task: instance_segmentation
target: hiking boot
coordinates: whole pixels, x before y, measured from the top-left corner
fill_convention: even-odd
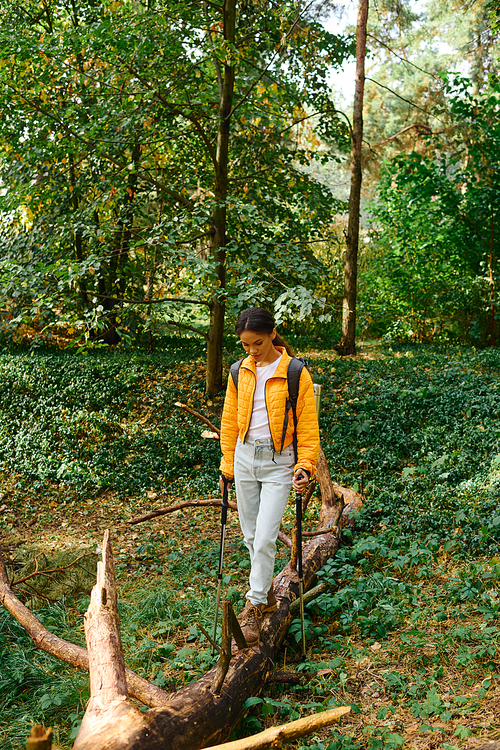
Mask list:
[[[275,611],[277,608],[277,600],[275,596],[273,586],[270,587],[267,597],[267,603],[268,604],[264,605],[263,614],[268,614]]]
[[[264,608],[267,605],[254,605],[249,601],[241,614],[240,626],[248,647],[258,643],[260,636],[260,632]]]

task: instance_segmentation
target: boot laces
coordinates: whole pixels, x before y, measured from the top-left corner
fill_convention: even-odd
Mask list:
[[[251,604],[246,613],[242,621],[241,625],[248,625],[259,624],[262,619],[262,613],[260,608],[256,605]]]

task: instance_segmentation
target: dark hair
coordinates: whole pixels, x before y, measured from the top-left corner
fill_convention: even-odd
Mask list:
[[[247,330],[259,333],[261,332],[270,335],[275,328],[275,322],[273,317],[269,311],[260,307],[251,307],[241,312],[237,320],[235,327],[236,334],[240,336],[243,331]],[[291,346],[277,333],[272,344],[284,347],[287,352],[290,356],[294,356]]]

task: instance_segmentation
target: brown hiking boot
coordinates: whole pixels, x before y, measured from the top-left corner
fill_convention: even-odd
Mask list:
[[[258,643],[260,636],[260,632],[263,615],[263,610],[266,605],[254,605],[249,601],[241,614],[240,626],[248,647]]]
[[[268,614],[275,611],[277,608],[277,600],[275,596],[273,586],[270,587],[267,597],[267,603],[268,604],[264,605],[263,614]]]

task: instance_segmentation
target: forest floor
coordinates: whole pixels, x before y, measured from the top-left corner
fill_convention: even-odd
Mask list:
[[[499,597],[500,479],[500,353],[467,349],[363,344],[357,357],[339,358],[327,349],[298,343],[299,354],[308,356],[315,379],[323,384],[322,443],[334,480],[364,493],[365,502],[354,529],[344,534],[344,545],[321,573],[331,590],[306,609],[307,659],[302,659],[297,645],[298,621],[293,622],[274,669],[303,675],[299,685],[270,682],[261,695],[251,700],[235,736],[243,736],[328,707],[351,704],[352,711],[340,726],[290,746],[312,750],[357,750],[363,748],[476,748],[500,735]],[[81,358],[65,353],[0,353],[0,371],[4,387],[0,396],[0,542],[16,592],[50,630],[66,639],[84,646],[83,620],[105,529],[110,529],[118,576],[121,628],[127,666],[170,691],[202,675],[215,661],[201,628],[212,632],[219,547],[219,509],[192,507],[133,525],[126,523],[135,515],[182,501],[217,498],[218,441],[200,438],[205,426],[174,406],[176,401],[186,402],[218,424],[223,396],[208,400],[203,393],[203,354],[190,343],[162,354],[92,354]],[[88,677],[40,652],[6,610],[0,613],[0,741],[5,750],[24,747],[32,723],[54,726],[57,745],[70,748],[88,699]],[[235,512],[229,514],[224,571],[224,594],[241,606],[249,567]],[[320,501],[314,500],[304,524],[313,528]],[[276,572],[288,562],[288,550],[279,546]],[[284,516],[284,531],[290,531],[294,517],[290,506]],[[36,570],[58,570],[29,577]]]

